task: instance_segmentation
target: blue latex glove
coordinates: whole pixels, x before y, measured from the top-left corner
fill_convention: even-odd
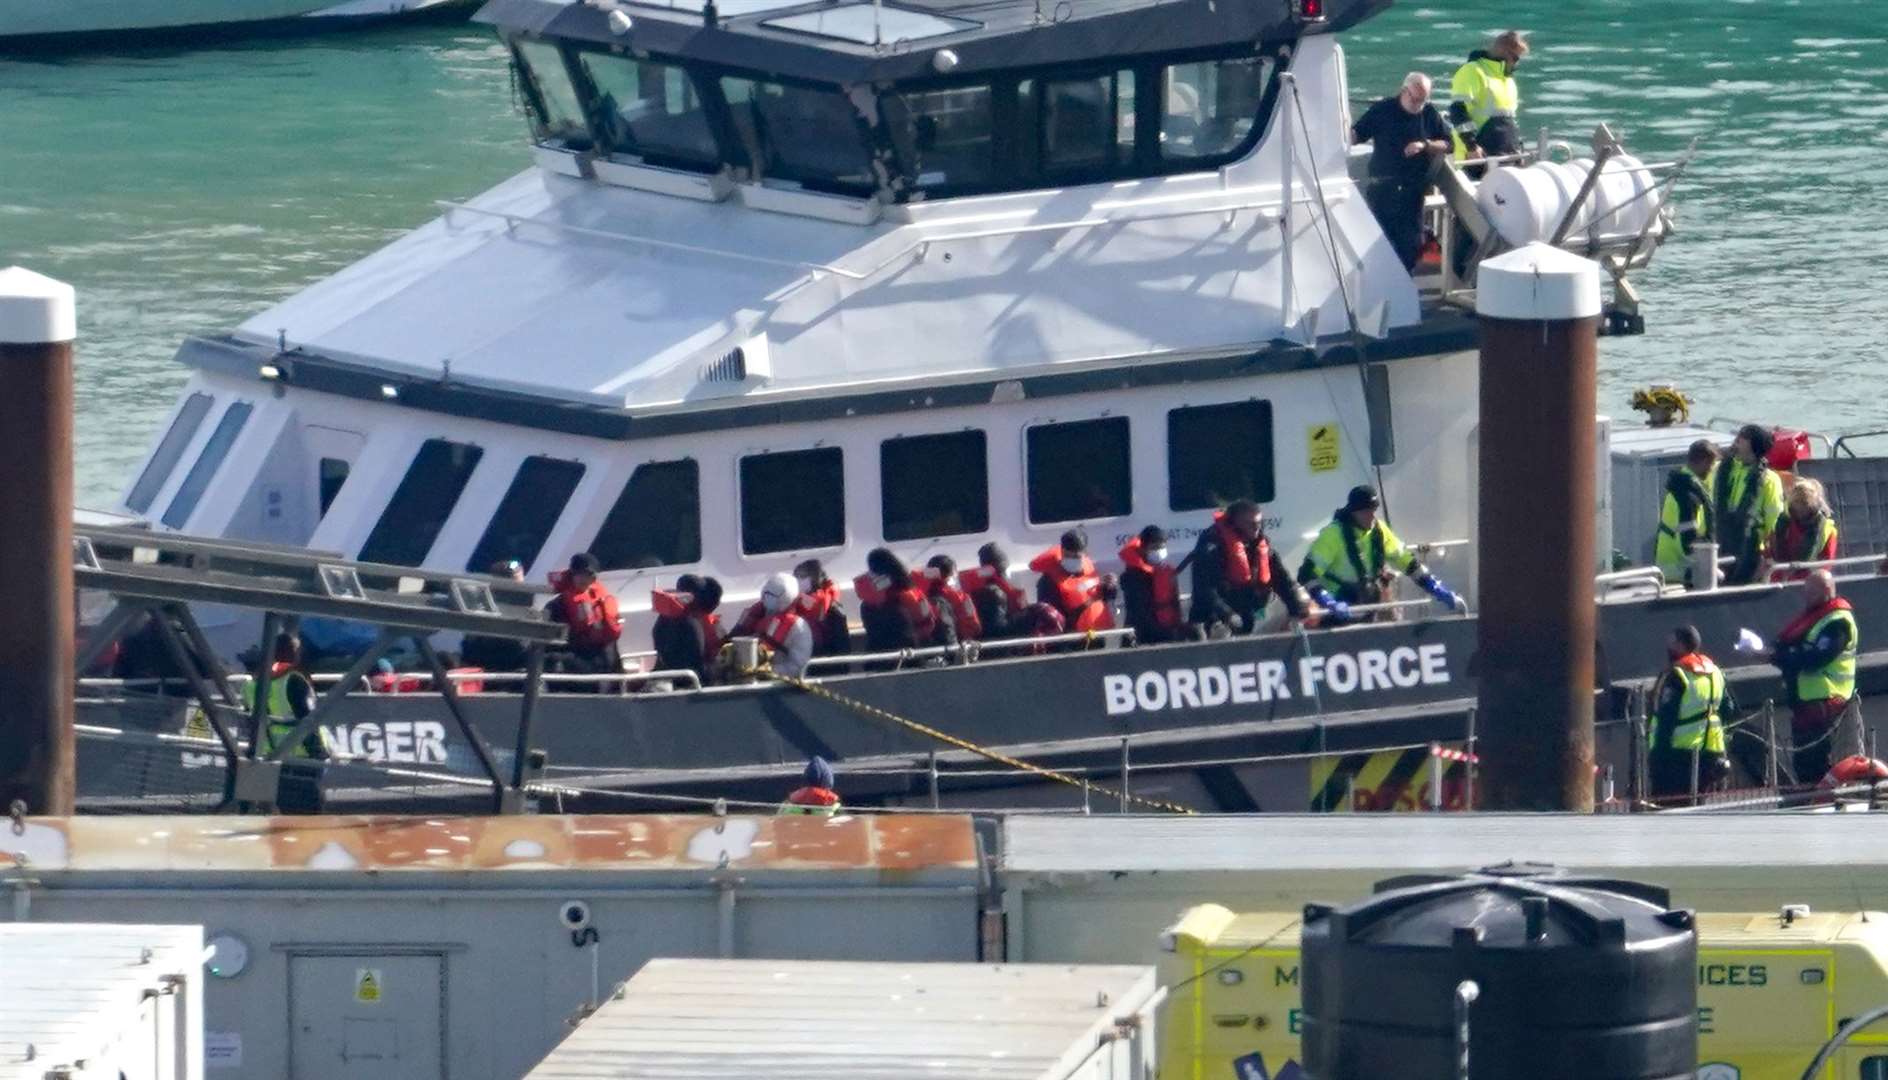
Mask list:
[[[1463,600],[1431,575],[1419,583],[1437,602],[1459,614],[1466,614],[1467,606]]]
[[[1335,625],[1345,625],[1351,622],[1353,617],[1348,603],[1328,598],[1328,593],[1325,605],[1328,621]]]

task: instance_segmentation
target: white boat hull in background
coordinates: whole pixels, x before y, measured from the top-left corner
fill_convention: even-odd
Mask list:
[[[295,19],[381,19],[457,7],[470,8],[470,0],[0,0],[0,41],[16,37],[123,33],[201,28],[240,28]]]

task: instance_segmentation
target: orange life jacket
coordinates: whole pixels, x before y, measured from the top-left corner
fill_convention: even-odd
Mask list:
[[[1836,610],[1853,610],[1848,600],[1841,597],[1835,597],[1821,605],[1805,612],[1783,628],[1777,638],[1778,645],[1796,644],[1801,642],[1823,617]]]
[[[883,606],[895,603],[910,621],[920,642],[928,642],[936,630],[935,614],[923,591],[915,584],[902,589],[880,585],[878,577],[869,573],[860,575],[854,579],[854,587],[862,606]]]
[[[1052,586],[1057,606],[1066,618],[1074,618],[1095,598],[1094,593],[1098,585],[1093,562],[1086,554],[1082,555],[1079,571],[1071,572],[1062,564],[1063,555],[1061,547],[1057,546],[1046,550],[1030,561],[1029,568],[1046,578]]]
[[[1151,580],[1151,596],[1156,623],[1162,629],[1173,629],[1179,626],[1182,620],[1176,569],[1168,564],[1155,565],[1147,560],[1141,540],[1138,536],[1131,539],[1118,551],[1125,567],[1148,574]]]
[[[794,608],[790,607],[777,615],[765,616],[753,630],[754,635],[776,652],[783,651],[786,647],[789,634],[795,625],[802,621],[802,617]]]
[[[609,645],[620,638],[622,625],[616,597],[597,580],[582,590],[575,589],[566,570],[549,574],[550,583],[562,599],[562,616],[568,628],[568,641],[574,646],[597,648]]]
[[[1113,608],[1101,599],[1095,599],[1082,608],[1073,622],[1073,632],[1082,633],[1114,629]]]
[[[1028,604],[1024,590],[1012,584],[1006,577],[990,567],[980,566],[960,571],[958,578],[960,588],[967,594],[973,594],[993,584],[1005,595],[1008,614],[1013,617],[1021,614]]]
[[[946,604],[956,630],[957,639],[961,642],[980,640],[982,633],[982,625],[974,603],[968,593],[954,587],[944,580],[932,580],[932,593]]]
[[[651,592],[652,609],[658,617],[686,619],[692,623],[701,642],[702,656],[711,660],[718,652],[721,645],[720,623],[718,614],[697,612],[692,606],[694,598],[688,593],[657,589]]]
[[[1249,555],[1246,548],[1247,541],[1233,528],[1223,510],[1214,515],[1213,527],[1218,533],[1222,554],[1222,575],[1228,587],[1264,589],[1269,588],[1271,581],[1271,554],[1268,540],[1263,535],[1254,543],[1254,551]]]

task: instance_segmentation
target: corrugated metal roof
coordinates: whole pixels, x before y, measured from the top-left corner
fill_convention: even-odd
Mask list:
[[[1153,969],[1142,966],[923,964],[655,959],[629,982],[621,998],[605,1004],[530,1074],[529,1080],[659,1077],[836,1080],[852,1077],[1060,1077],[1097,1047],[1103,1034],[1144,1007],[1156,990]]]
[[[192,976],[202,971],[203,933],[197,926],[0,923],[0,1080],[42,1080],[51,1069],[102,1056],[138,1024],[144,992],[164,989],[166,976]]]
[[[1751,814],[1649,815],[1404,814],[1237,817],[1011,817],[1004,823],[1002,865],[1010,872],[1144,872],[1314,870],[1459,870],[1512,860],[1616,871],[1650,867],[1861,866],[1888,864],[1881,816],[1869,814]]]
[[[846,869],[890,872],[976,868],[976,847],[970,818],[944,815],[862,815],[717,818],[705,815],[535,815],[508,817],[384,817],[364,816],[231,818],[206,816],[27,818],[22,833],[0,828],[0,867],[19,863],[38,870],[300,871],[639,870],[711,869],[723,862],[746,869]]]

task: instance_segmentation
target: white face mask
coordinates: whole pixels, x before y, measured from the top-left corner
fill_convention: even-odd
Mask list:
[[[1168,557],[1168,550],[1165,546],[1154,548],[1148,551],[1147,556],[1150,563],[1158,565],[1166,564]]]
[[[1068,573],[1080,573],[1083,568],[1083,559],[1078,556],[1065,556],[1061,561],[1062,566]]]
[[[809,594],[815,590],[815,584],[811,578],[802,576],[797,578],[800,589],[803,594]]]

